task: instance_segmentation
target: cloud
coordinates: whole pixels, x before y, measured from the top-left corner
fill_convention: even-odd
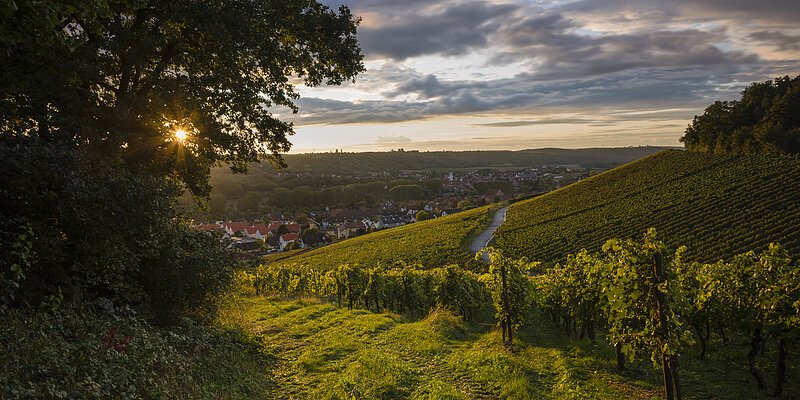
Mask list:
[[[790,21],[800,20],[800,1],[768,0],[757,2],[742,0],[677,1],[645,0],[634,2],[619,0],[589,0],[528,3],[521,0],[490,1],[430,0],[391,1],[387,0],[324,0],[333,7],[343,3],[367,18],[359,31],[359,40],[372,67],[354,84],[346,84],[347,98],[326,98],[327,92],[314,93],[297,101],[302,113],[288,118],[298,124],[389,123],[430,119],[446,115],[501,116],[512,120],[479,124],[474,127],[512,127],[572,123],[602,127],[622,121],[658,121],[690,118],[716,99],[734,99],[747,83],[800,72],[800,36]],[[761,53],[754,43],[770,45],[787,53],[771,58],[769,53]],[[669,113],[635,114],[640,111],[678,109]],[[431,65],[430,56],[435,57],[446,65]],[[470,73],[452,73],[462,67],[471,68]],[[369,94],[353,100],[353,91]],[[616,115],[617,110],[629,110],[634,114]],[[570,118],[552,117],[561,114]]]
[[[521,120],[485,123],[474,124],[472,126],[505,128],[512,127],[517,127],[537,125],[560,124],[585,124],[593,121],[580,118],[543,118],[536,120]]]
[[[376,144],[381,145],[388,145],[403,144],[410,143],[413,141],[407,137],[402,135],[394,136],[381,136],[379,135],[376,141]]]
[[[788,51],[800,51],[800,35],[790,35],[775,31],[759,31],[749,34],[748,37],[752,40],[772,45],[781,50]]]
[[[501,17],[507,16],[519,8],[515,5],[507,4],[498,5],[487,2],[476,1],[449,5],[431,5],[417,7],[403,3],[403,10],[400,14],[385,18],[382,25],[365,27],[359,30],[359,39],[365,54],[369,57],[381,56],[399,60],[425,55],[435,54],[449,56],[463,55],[472,49],[487,47],[488,37],[498,29]]]
[[[493,57],[493,62],[501,64],[523,60],[529,67],[528,75],[545,79],[579,77],[612,73],[619,71],[648,67],[674,67],[755,64],[760,61],[759,56],[736,50],[722,50],[717,44],[725,38],[724,33],[717,31],[703,31],[695,29],[673,30],[656,30],[623,34],[582,34],[576,33],[582,26],[577,22],[556,13],[547,12],[541,15],[523,16],[512,23],[502,27],[493,39],[504,48]]]

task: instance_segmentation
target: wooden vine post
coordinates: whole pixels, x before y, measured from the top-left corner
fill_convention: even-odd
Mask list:
[[[503,337],[504,341],[507,345],[511,345],[513,343],[511,314],[509,296],[509,291],[507,281],[507,269],[505,264],[505,260],[500,262],[501,271],[502,299],[505,310],[505,321],[503,324]]]
[[[660,335],[664,341],[668,341],[670,336],[670,322],[668,318],[669,303],[664,293],[658,290],[658,286],[666,281],[666,274],[663,257],[660,251],[654,254],[654,261],[653,265],[654,269],[655,296],[660,329]],[[667,400],[675,400],[677,395],[677,399],[680,400],[682,396],[678,371],[678,365],[677,358],[668,354],[662,350],[662,365],[665,394]]]

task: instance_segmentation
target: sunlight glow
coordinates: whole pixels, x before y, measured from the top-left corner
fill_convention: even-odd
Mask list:
[[[181,128],[179,128],[175,130],[174,135],[175,139],[179,142],[183,142],[187,139],[188,135],[188,132]]]

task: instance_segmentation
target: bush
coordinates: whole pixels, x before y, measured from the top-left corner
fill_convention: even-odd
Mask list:
[[[110,167],[91,159],[81,151],[57,144],[47,144],[31,138],[3,139],[0,144],[0,188],[0,236],[4,260],[17,260],[2,265],[3,305],[37,304],[58,293],[63,293],[67,300],[113,298],[142,310],[153,310],[159,321],[174,322],[182,315],[213,312],[213,306],[203,306],[203,302],[221,291],[229,280],[231,262],[218,239],[193,231],[183,223],[174,206],[181,189],[174,180],[149,176],[145,171]],[[12,299],[9,292],[13,287],[17,295]]]
[[[195,324],[188,320],[169,330],[154,328],[129,308],[115,307],[109,300],[100,300],[91,305],[65,307],[56,311],[24,312],[16,310],[0,315],[0,345],[3,349],[3,361],[0,365],[0,398],[269,398],[268,388],[270,383],[262,372],[269,361],[259,351],[258,345],[238,331],[227,331]]]

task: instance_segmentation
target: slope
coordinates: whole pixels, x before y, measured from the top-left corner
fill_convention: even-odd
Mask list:
[[[314,268],[327,269],[346,264],[369,266],[380,264],[390,264],[401,261],[411,264],[421,264],[427,267],[435,267],[450,264],[458,264],[466,266],[476,263],[466,244],[471,235],[475,234],[488,224],[496,206],[485,206],[444,217],[415,223],[371,233],[300,254],[282,261],[310,266]]]
[[[779,242],[787,247],[794,258],[800,255],[800,159],[793,156],[765,155],[712,155],[670,150],[625,165],[542,196],[512,205],[509,209],[506,223],[496,231],[496,246],[515,257],[526,256],[536,260],[557,261],[582,248],[597,250],[608,239],[637,237],[649,227],[655,227],[663,239],[671,246],[684,245],[688,247],[687,260],[714,261],[753,249],[761,249],[771,242]]]

